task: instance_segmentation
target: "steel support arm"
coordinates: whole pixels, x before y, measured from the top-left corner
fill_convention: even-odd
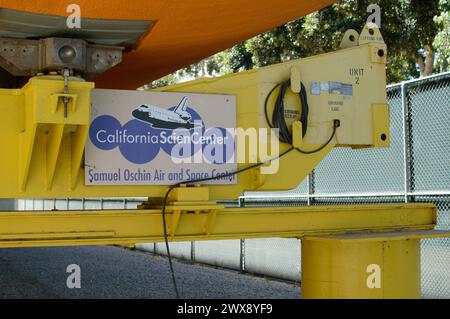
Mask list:
[[[387,204],[385,205],[357,206],[241,208],[226,209],[217,205],[207,207],[185,205],[168,207],[167,215],[169,240],[178,241],[274,237],[297,238],[314,235],[333,235],[345,233],[366,232],[410,231],[426,230],[430,234],[436,223],[436,207],[426,204]],[[130,244],[142,242],[159,242],[164,241],[161,211],[157,209],[143,210],[79,211],[51,212],[3,212],[0,216],[0,247],[70,246],[77,245]]]

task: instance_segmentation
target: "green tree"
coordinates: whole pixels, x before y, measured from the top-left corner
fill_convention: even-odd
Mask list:
[[[171,85],[176,84],[180,80],[179,76],[177,72],[176,72],[154,81],[140,88],[142,90],[149,90],[157,88]]]
[[[252,56],[254,66],[261,66],[284,61],[289,59],[313,55],[338,49],[339,44],[344,32],[350,28],[360,30],[365,23],[369,14],[366,8],[372,3],[377,3],[381,8],[381,31],[389,49],[388,68],[388,82],[395,82],[420,75],[429,75],[433,73],[435,53],[434,40],[439,30],[433,18],[442,13],[443,17],[440,21],[448,17],[448,9],[446,14],[444,5],[439,6],[438,0],[403,0],[399,1],[389,0],[342,0],[317,12],[246,41],[245,47]],[[439,46],[448,46],[448,34],[443,34]],[[449,0],[440,0],[447,4]],[[448,18],[446,27],[448,33]],[[448,57],[448,53],[441,56]]]
[[[388,82],[393,83],[420,76],[430,75],[436,70],[446,70],[449,62],[449,44],[450,22],[449,18],[450,0],[341,0],[336,3],[312,14],[273,29],[237,45],[232,48],[189,67],[178,73],[189,77],[208,76],[240,71],[332,51],[337,50],[344,33],[348,29],[354,29],[360,31],[366,22],[369,15],[367,11],[369,4],[378,4],[381,9],[381,32],[389,50],[387,69]]]
[[[433,44],[437,51],[438,55],[437,61],[437,65],[440,69],[441,72],[446,72],[450,63],[450,0],[440,0],[439,7],[440,15],[435,17],[434,20],[439,30],[439,31],[434,40]]]

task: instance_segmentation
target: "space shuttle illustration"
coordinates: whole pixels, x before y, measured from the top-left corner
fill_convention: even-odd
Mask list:
[[[180,129],[178,128],[190,129],[194,128],[198,126],[191,122],[192,116],[187,110],[187,103],[188,99],[185,95],[180,102],[174,109],[175,110],[170,110],[150,105],[145,104],[135,109],[132,113],[133,117],[139,120],[151,124],[152,128],[167,129]]]

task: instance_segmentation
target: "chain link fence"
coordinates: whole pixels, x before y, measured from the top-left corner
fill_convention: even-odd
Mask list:
[[[271,205],[279,203],[304,205],[305,201],[310,205],[346,205],[403,202],[423,202],[434,203],[438,208],[438,222],[437,229],[450,229],[450,72],[434,76],[390,86],[387,89],[390,112],[391,147],[387,149],[372,149],[354,150],[347,148],[337,148],[330,153],[299,188],[300,192],[293,196],[285,193],[265,194],[266,198],[261,198],[257,193],[247,194],[246,204]],[[450,238],[421,240],[422,257],[421,261],[422,271],[422,295],[426,298],[450,298]],[[275,242],[266,249],[276,252],[279,248]]]
[[[438,229],[450,229],[450,73],[450,72],[422,79],[410,81],[388,87],[387,92],[390,109],[391,147],[387,149],[370,149],[354,150],[347,148],[335,148],[297,189],[287,192],[247,193],[240,201],[240,205],[257,206],[290,205],[294,206],[315,205],[345,205],[412,202],[423,202],[434,203],[438,208]],[[178,243],[171,244],[171,252],[176,257],[227,268],[295,281],[301,281],[301,248],[299,239],[267,239],[235,240],[221,241]],[[422,240],[422,293],[424,298],[450,298],[450,238]],[[137,198],[124,200],[110,199],[93,200],[87,199],[19,201],[19,209],[37,210],[68,209],[97,209],[120,208],[135,209],[144,199]],[[138,248],[158,254],[166,254],[164,244],[138,244]]]

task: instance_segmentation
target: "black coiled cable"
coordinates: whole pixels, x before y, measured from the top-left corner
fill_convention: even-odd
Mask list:
[[[264,109],[266,120],[270,128],[279,130],[279,140],[284,143],[291,145],[293,145],[293,136],[287,125],[286,120],[284,101],[286,92],[291,85],[291,81],[290,79],[286,81],[275,85],[265,98]],[[301,104],[301,114],[300,121],[302,124],[302,137],[305,137],[308,129],[309,108],[305,86],[301,82],[299,96]],[[303,154],[313,154],[322,150],[331,143],[336,134],[336,130],[340,125],[340,120],[333,120],[333,131],[329,139],[321,146],[315,150],[307,151],[294,147],[292,148]],[[274,92],[280,86],[280,91],[276,99],[272,116],[272,120],[269,119],[268,104],[270,98]]]
[[[264,108],[266,120],[270,128],[275,128],[279,129],[279,138],[281,142],[293,145],[293,137],[286,123],[285,111],[284,102],[286,92],[291,85],[291,81],[290,79],[286,81],[278,84],[270,91],[265,100]],[[301,86],[299,96],[301,103],[301,115],[300,120],[302,124],[302,134],[304,138],[308,128],[308,123],[309,109],[306,92],[305,86],[301,82]],[[269,119],[268,108],[268,103],[270,98],[274,92],[278,87],[281,87],[275,103],[274,110],[272,114],[272,120]]]

